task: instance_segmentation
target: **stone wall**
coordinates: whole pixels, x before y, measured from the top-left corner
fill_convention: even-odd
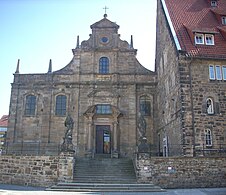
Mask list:
[[[226,187],[226,157],[215,157],[217,158],[209,157],[200,157],[196,158],[188,157],[163,158],[158,157],[150,158],[146,156],[139,156],[136,160],[138,181],[142,183],[149,183],[151,182],[164,188],[191,188],[214,187]]]
[[[11,156],[5,155],[7,156],[0,156],[0,183],[33,186],[37,186],[48,187],[55,184],[59,181],[65,182],[66,181],[71,181],[73,178],[73,157],[69,156],[70,155],[50,156]]]

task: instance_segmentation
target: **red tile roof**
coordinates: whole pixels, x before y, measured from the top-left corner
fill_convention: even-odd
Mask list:
[[[224,25],[222,25],[221,17],[216,16],[219,15],[226,15],[226,0],[218,0],[217,2],[218,6],[215,8],[211,7],[210,1],[206,0],[165,0],[166,5],[174,28],[182,50],[186,51],[188,55],[196,57],[219,58],[226,59],[226,29]],[[195,45],[194,36],[195,31],[203,34],[208,33],[214,35],[214,45]]]
[[[0,127],[7,127],[8,125],[8,115],[3,115],[0,120]]]

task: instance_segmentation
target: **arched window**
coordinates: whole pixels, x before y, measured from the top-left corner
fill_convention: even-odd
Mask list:
[[[66,113],[67,97],[64,95],[58,95],[56,98],[56,105],[55,114],[58,116],[65,116],[66,114]]]
[[[208,146],[212,146],[212,134],[210,129],[206,129],[205,132],[205,145]]]
[[[99,61],[99,73],[104,74],[109,73],[109,59],[106,57],[101,57]]]
[[[36,103],[36,96],[32,95],[28,95],[26,96],[25,109],[25,115],[30,116],[31,116],[35,115]]]
[[[206,107],[208,115],[209,114],[214,114],[214,109],[213,100],[211,98],[207,98],[206,103]]]
[[[142,96],[141,95],[139,104],[140,106],[140,113],[145,116],[150,116],[151,114],[151,102],[149,97],[147,96]]]

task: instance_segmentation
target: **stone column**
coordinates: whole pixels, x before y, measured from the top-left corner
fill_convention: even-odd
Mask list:
[[[88,124],[87,122],[88,128],[88,133],[87,148],[87,157],[92,157],[93,153],[93,126],[92,119],[89,119]]]
[[[118,158],[118,127],[117,129],[118,125],[118,122],[116,121],[114,122],[113,123],[113,150],[112,157],[114,158]]]

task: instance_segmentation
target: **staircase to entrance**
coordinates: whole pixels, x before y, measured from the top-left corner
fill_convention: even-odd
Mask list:
[[[100,156],[95,158],[78,158],[75,160],[74,173],[74,177],[73,182],[69,183],[59,183],[55,186],[53,186],[48,190],[69,191],[119,191],[142,192],[140,191],[151,192],[162,191],[161,188],[152,184],[137,184],[136,176],[132,160],[128,158],[104,158],[107,156]]]

